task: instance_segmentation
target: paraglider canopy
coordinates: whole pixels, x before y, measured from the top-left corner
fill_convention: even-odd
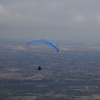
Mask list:
[[[51,46],[55,49],[56,49],[57,52],[59,52],[59,47],[54,43],[50,41],[43,39],[33,39],[35,40],[30,40],[26,45],[26,47],[30,44],[34,42],[41,42],[47,44]]]

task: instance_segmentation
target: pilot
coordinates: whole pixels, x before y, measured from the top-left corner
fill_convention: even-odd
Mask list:
[[[38,70],[41,70],[41,66],[38,66]]]

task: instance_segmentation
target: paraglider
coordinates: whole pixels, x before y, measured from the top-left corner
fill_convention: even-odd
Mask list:
[[[41,42],[47,44],[51,46],[55,49],[56,49],[57,52],[59,52],[59,50],[58,46],[54,43],[50,41],[43,39],[33,39],[35,40],[30,40],[26,45],[26,47],[30,44],[34,42]]]
[[[51,46],[58,52],[59,52],[59,47],[54,43],[50,41],[43,39],[33,39],[35,40],[30,40],[26,45],[26,47],[29,45],[34,42],[41,42],[47,44]],[[38,66],[38,70],[41,70],[42,69],[41,66]]]
[[[41,70],[41,66],[38,66],[38,70]]]

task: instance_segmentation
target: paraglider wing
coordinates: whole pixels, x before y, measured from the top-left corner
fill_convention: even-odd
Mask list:
[[[59,49],[57,45],[50,41],[43,39],[37,39],[29,41],[26,45],[26,47],[33,42],[42,42],[51,46],[56,49],[57,52],[59,52]]]
[[[33,42],[42,42],[42,40],[40,39],[33,39],[35,40],[30,40],[26,45],[26,47]]]
[[[56,49],[57,52],[59,52],[59,49],[57,45],[50,41],[44,40],[43,38],[43,42],[51,46]]]

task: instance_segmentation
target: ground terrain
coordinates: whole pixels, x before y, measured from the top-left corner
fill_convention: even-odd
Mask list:
[[[61,52],[57,53],[56,50],[49,46],[40,44],[36,45],[32,44],[32,45],[26,48],[25,45],[21,44],[13,44],[15,43],[9,44],[1,43],[0,46],[0,100],[100,100],[100,45],[93,44],[71,45],[61,44],[59,45],[60,51]],[[39,65],[42,67],[42,71],[38,71],[37,68]]]

